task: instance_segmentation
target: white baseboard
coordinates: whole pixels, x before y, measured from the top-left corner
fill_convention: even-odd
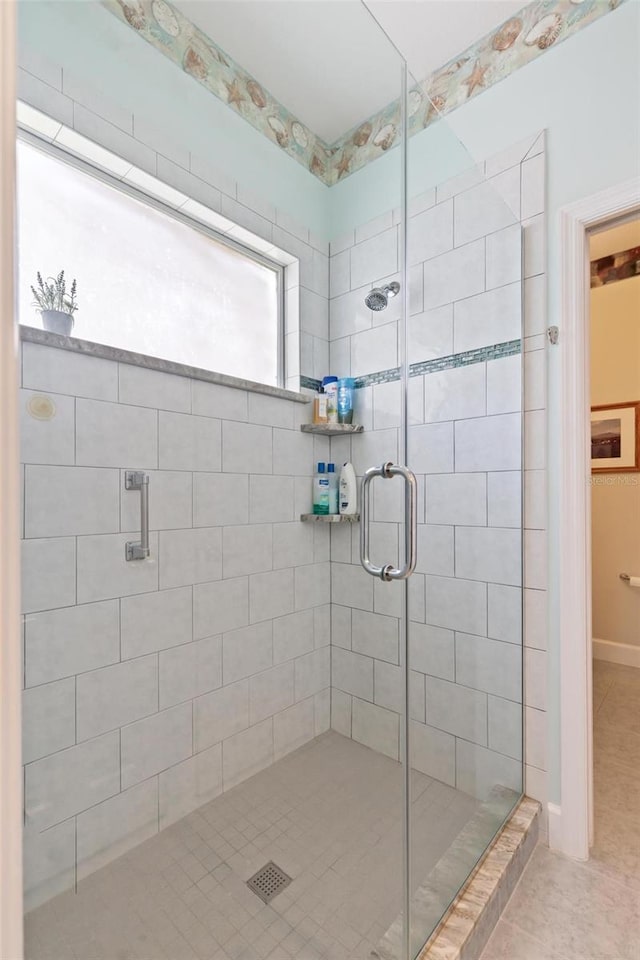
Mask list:
[[[594,638],[592,642],[592,651],[594,659],[640,668],[640,646],[637,646]]]

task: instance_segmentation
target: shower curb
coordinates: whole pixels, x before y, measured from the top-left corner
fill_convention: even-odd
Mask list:
[[[538,841],[541,805],[531,798],[523,797],[496,836],[466,882],[446,911],[430,938],[417,956],[417,960],[478,960]],[[400,915],[370,956],[376,960],[399,960],[399,948],[402,920]],[[413,898],[419,912],[421,903],[432,910],[437,904],[437,884],[433,880],[439,869],[447,869],[449,856],[445,855],[426,882],[418,890]]]

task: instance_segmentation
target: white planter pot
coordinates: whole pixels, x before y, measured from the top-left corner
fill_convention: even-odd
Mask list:
[[[42,310],[41,313],[44,329],[64,336],[70,336],[73,328],[74,322],[72,314],[56,310]]]

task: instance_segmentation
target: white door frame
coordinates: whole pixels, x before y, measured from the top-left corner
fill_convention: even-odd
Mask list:
[[[563,208],[560,212],[561,354],[561,395],[560,568],[559,585],[560,613],[560,706],[561,806],[550,811],[549,836],[551,846],[576,859],[588,859],[593,830],[593,807],[591,625],[591,524],[589,411],[590,400],[589,260],[587,231],[610,220],[632,213],[640,207],[640,178],[634,178]]]
[[[20,498],[19,490],[17,329],[15,320],[14,280],[15,141],[16,59],[15,8],[13,0],[0,1],[0,957],[10,960],[19,960],[23,957],[22,926],[23,902],[22,881],[21,674],[20,613],[20,532],[19,528]]]

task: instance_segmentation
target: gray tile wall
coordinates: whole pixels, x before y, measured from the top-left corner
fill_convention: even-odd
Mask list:
[[[533,797],[546,801],[546,671],[545,288],[542,220],[544,216],[544,138],[542,134],[480,165],[474,173],[449,182],[411,201],[409,231],[410,308],[409,363],[417,363],[524,337],[524,353],[411,378],[409,392],[409,462],[419,479],[419,561],[409,587],[411,617],[410,631],[412,763],[418,769],[482,798],[495,783],[520,787],[524,709],[525,789]],[[332,727],[391,756],[399,757],[399,716],[402,698],[398,621],[402,586],[374,581],[359,567],[359,531],[336,527],[331,530],[332,606]],[[370,374],[397,366],[400,306],[394,301],[381,313],[367,311],[363,296],[373,286],[399,277],[397,214],[388,213],[330,244],[330,352],[332,372],[342,376]],[[400,383],[392,380],[356,390],[357,420],[365,425],[365,434],[331,441],[332,461],[352,460],[359,475],[370,465],[399,458]],[[377,563],[397,562],[402,500],[400,481],[374,481],[370,555]],[[522,429],[524,422],[524,505],[522,501]],[[521,521],[524,512],[524,572]],[[524,652],[521,616],[524,604]]]
[[[301,524],[296,516],[311,509],[311,476],[314,459],[329,459],[328,439],[301,434],[298,425],[309,418],[309,406],[25,342],[22,356],[22,459],[24,463],[23,590],[25,675],[24,718],[26,892],[28,908],[71,885],[122,852],[329,728],[330,689],[330,561],[328,528]],[[150,475],[151,559],[127,563],[123,544],[139,536],[139,494],[124,490],[125,469],[147,469]]]

